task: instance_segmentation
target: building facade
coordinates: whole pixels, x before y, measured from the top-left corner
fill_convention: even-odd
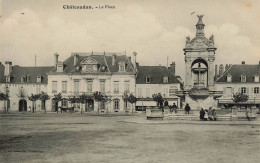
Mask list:
[[[260,61],[258,65],[252,65],[246,64],[243,60],[242,64],[235,65],[231,65],[222,75],[217,78],[215,85],[216,90],[224,91],[223,92],[223,96],[217,99],[219,104],[218,107],[223,108],[228,108],[232,107],[237,104],[238,104],[245,108],[259,108],[260,100],[259,92],[260,84],[259,79]],[[232,100],[234,92],[235,93],[242,93],[248,95],[248,99],[246,102],[236,103]]]
[[[141,111],[146,109],[146,107],[150,107],[157,106],[157,104],[155,100],[154,102],[152,95],[160,93],[165,101],[168,101],[169,105],[173,105],[174,102],[178,107],[181,107],[181,103],[180,98],[175,94],[182,89],[182,83],[176,78],[175,73],[175,64],[174,62],[169,66],[171,67],[167,68],[163,66],[137,66],[136,88],[136,98],[137,96],[136,109],[137,111]]]
[[[131,93],[135,95],[135,64],[131,63],[131,58],[121,53],[72,53],[72,55],[63,62],[58,61],[58,54],[54,54],[55,61],[54,59],[55,68],[48,72],[48,86],[47,91],[51,98],[60,93],[64,99],[60,103],[54,100],[53,99],[50,107],[53,111],[57,110],[57,107],[71,107],[72,105],[68,99],[74,97],[78,97],[83,94],[87,95],[87,103],[81,106],[85,112],[97,111],[104,112],[123,112],[131,110],[130,104],[126,105],[122,95]],[[107,101],[96,102],[93,94],[99,91],[102,95],[107,97]],[[73,104],[77,109],[80,104]]]
[[[24,67],[18,66],[16,65],[12,66],[12,62],[6,60],[5,65],[0,64],[0,91],[6,94],[8,94],[9,98],[6,105],[7,109],[13,111],[30,111],[32,107],[32,102],[27,98],[33,94],[39,94],[42,92],[47,92],[48,83],[48,79],[47,72],[48,72],[55,67]],[[38,101],[40,100],[36,101],[36,110],[44,110],[45,106],[47,105],[48,101]],[[4,106],[4,101],[0,101],[0,107],[3,108]]]

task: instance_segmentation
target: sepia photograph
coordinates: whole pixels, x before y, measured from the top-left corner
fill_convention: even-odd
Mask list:
[[[168,163],[254,163],[260,160],[260,34],[260,0],[108,0],[0,0],[0,162],[7,163],[17,162],[62,163],[100,162],[111,163],[155,163],[159,162]]]

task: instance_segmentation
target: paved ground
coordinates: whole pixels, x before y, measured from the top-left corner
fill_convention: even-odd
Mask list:
[[[260,158],[260,126],[255,124],[241,125],[209,125],[187,124],[171,123],[173,124],[161,124],[157,123],[153,124],[127,123],[122,120],[127,119],[137,119],[141,117],[137,116],[101,116],[73,114],[68,114],[29,115],[0,115],[0,162],[150,162],[250,162],[258,162]]]

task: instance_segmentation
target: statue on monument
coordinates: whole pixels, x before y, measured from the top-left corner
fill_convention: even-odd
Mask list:
[[[204,15],[197,15],[197,17],[199,18],[199,22],[200,20],[201,22]]]
[[[210,42],[214,43],[214,35],[212,34],[209,39],[210,41]]]
[[[186,46],[189,42],[190,44],[190,36],[187,36],[186,39]]]

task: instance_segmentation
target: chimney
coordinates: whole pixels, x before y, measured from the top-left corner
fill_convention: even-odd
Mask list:
[[[245,61],[242,61],[243,66],[245,63]]]
[[[74,66],[77,64],[78,60],[78,54],[74,54]]]
[[[222,63],[219,67],[219,75],[222,75],[224,72],[224,67]]]
[[[175,62],[172,62],[170,65],[169,71],[170,70],[175,76]]]
[[[133,60],[134,70],[138,69],[137,68],[136,59],[137,53],[135,52],[133,52]]]
[[[218,75],[218,65],[215,65],[215,77],[219,76]]]
[[[59,55],[60,54],[56,53],[54,55],[54,65],[56,68],[57,64]]]
[[[5,64],[5,68],[4,75],[6,76],[11,74],[12,62],[8,61],[6,61]]]
[[[115,65],[115,61],[116,55],[114,54],[112,54],[112,65],[114,66]]]

